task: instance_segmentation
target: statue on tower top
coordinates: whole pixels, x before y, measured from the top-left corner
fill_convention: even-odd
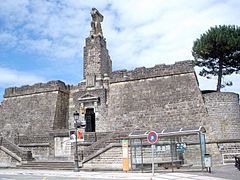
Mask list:
[[[93,38],[97,36],[103,37],[102,29],[101,26],[101,22],[103,22],[103,15],[101,14],[100,13],[96,8],[92,8],[91,14],[92,18],[91,25],[92,28],[90,32],[91,37],[93,37]]]

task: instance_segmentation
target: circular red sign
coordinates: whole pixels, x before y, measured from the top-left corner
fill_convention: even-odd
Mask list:
[[[147,139],[150,144],[155,144],[157,142],[158,138],[158,134],[154,131],[150,131],[148,134]]]

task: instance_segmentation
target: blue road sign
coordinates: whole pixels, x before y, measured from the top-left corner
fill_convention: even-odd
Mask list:
[[[157,142],[158,138],[158,136],[156,132],[154,131],[150,131],[148,134],[147,139],[150,144],[155,144]]]

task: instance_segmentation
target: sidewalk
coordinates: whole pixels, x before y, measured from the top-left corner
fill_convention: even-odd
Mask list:
[[[0,175],[32,175],[44,177],[62,177],[68,179],[66,178],[88,179],[123,179],[146,180],[150,179],[155,180],[170,180],[174,179],[181,180],[222,180],[227,179],[234,180],[238,180],[240,176],[240,171],[237,170],[234,166],[235,165],[226,165],[228,166],[223,166],[215,168],[213,168],[213,173],[201,172],[185,172],[163,173],[165,172],[159,173],[155,173],[153,177],[151,173],[144,173],[128,172],[128,173],[112,171],[106,171],[90,172],[84,171],[78,172],[68,171],[56,170],[58,171],[52,170],[35,170],[15,169],[0,169]]]

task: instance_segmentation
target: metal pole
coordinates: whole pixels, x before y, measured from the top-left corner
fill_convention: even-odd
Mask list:
[[[130,152],[131,162],[131,171],[133,171],[133,166],[132,157],[133,159],[132,152],[132,139],[129,139],[130,141],[129,140],[130,144],[130,150],[131,154]]]
[[[78,155],[78,151],[77,140],[77,122],[75,122],[75,167],[74,172],[79,172]]]
[[[3,143],[3,138],[0,133],[0,138],[1,138],[0,143],[1,147]]]
[[[151,145],[152,151],[152,176],[154,176],[154,145],[153,144]]]
[[[202,143],[201,135],[202,134],[198,133],[199,139],[200,148],[201,156],[201,161],[202,169],[202,173],[204,171],[204,167],[203,160],[204,162],[203,156]]]
[[[173,165],[173,139],[171,137],[170,141],[171,143],[170,147],[171,151],[171,162],[172,172],[174,172]]]
[[[141,171],[143,174],[143,154],[142,145],[143,147],[142,139],[140,139],[141,141]]]

